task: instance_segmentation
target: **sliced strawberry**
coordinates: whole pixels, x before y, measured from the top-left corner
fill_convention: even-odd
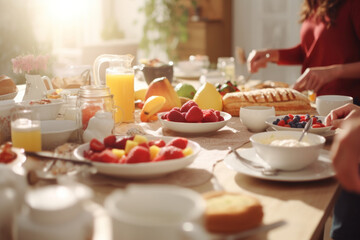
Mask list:
[[[144,148],[149,148],[149,146],[148,142],[145,142],[141,143],[137,146],[146,147]]]
[[[175,110],[171,110],[168,115],[168,119],[169,121],[180,122],[186,122],[185,118],[184,117],[180,112]]]
[[[184,103],[180,109],[181,112],[187,112],[191,107],[196,106],[198,107],[198,104],[195,102],[191,100],[187,101],[185,104]]]
[[[187,112],[185,118],[187,122],[201,122],[203,118],[203,114],[202,110],[198,107],[196,106],[192,106]]]
[[[105,147],[109,148],[113,148],[115,144],[116,140],[116,136],[114,135],[110,135],[105,138],[104,139],[104,143]]]
[[[137,146],[130,150],[130,151],[127,157],[126,163],[131,164],[145,162],[150,162],[150,154],[149,149],[139,146]]]
[[[167,146],[174,146],[181,149],[185,149],[187,147],[188,141],[186,138],[180,137],[178,137],[174,139],[167,144]]]
[[[96,140],[95,138],[91,140],[89,146],[90,144],[90,149],[95,152],[100,152],[104,150],[105,149],[105,145],[97,139]]]
[[[215,111],[203,110],[203,120],[201,121],[206,122],[217,122],[218,120],[218,118],[214,112]]]
[[[166,146],[162,148],[158,154],[158,156],[152,161],[158,161],[174,159],[180,158],[184,157],[184,155],[182,151],[183,150],[174,146]]]
[[[132,140],[135,138],[133,137],[125,137],[123,138],[122,138],[116,141],[113,148],[121,149],[125,149],[126,144],[127,140]]]
[[[161,116],[161,119],[165,120],[168,119],[168,112],[164,114]]]
[[[164,140],[160,139],[158,140],[153,140],[149,141],[149,145],[148,143],[149,146],[155,145],[161,148],[162,146],[163,148],[166,144]]]
[[[113,153],[111,149],[105,149],[105,150],[100,153],[99,152],[98,158],[99,158],[101,162],[110,163],[117,163],[119,162],[119,158]]]
[[[170,110],[172,110],[176,111],[181,112],[181,109],[178,107],[174,107]]]

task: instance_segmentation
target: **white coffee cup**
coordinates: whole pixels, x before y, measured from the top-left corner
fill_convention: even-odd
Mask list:
[[[119,239],[136,240],[149,239],[166,240],[170,238],[173,240],[182,239],[207,239],[208,237],[205,233],[202,226],[203,216],[205,208],[205,203],[202,197],[197,193],[189,189],[182,188],[169,185],[131,185],[124,190],[117,190],[110,194],[105,201],[105,207],[112,219],[113,224],[113,239]]]
[[[327,116],[331,111],[332,110],[342,106],[348,103],[352,103],[353,102],[353,98],[349,96],[337,95],[321,95],[323,96],[318,96],[316,99],[316,108],[319,115],[323,116]]]
[[[240,110],[239,117],[240,115],[240,120],[250,131],[255,132],[260,132],[265,130],[268,126],[265,122],[267,118],[275,116],[275,111],[274,107],[260,106],[248,106],[246,107],[241,107]]]

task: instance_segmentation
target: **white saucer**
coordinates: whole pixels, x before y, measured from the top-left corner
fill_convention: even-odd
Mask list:
[[[333,177],[335,173],[332,168],[331,161],[329,155],[329,151],[323,149],[320,153],[318,160],[309,166],[301,170],[297,171],[280,171],[278,175],[274,176],[266,176],[262,175],[260,171],[253,170],[245,165],[240,161],[236,158],[234,154],[228,154],[224,161],[226,166],[240,173],[257,178],[268,180],[277,181],[298,182],[313,181]],[[243,149],[239,149],[237,150],[241,156],[247,159],[251,160],[255,162],[259,162],[265,165],[267,164],[259,157],[257,155],[254,148],[245,148]]]

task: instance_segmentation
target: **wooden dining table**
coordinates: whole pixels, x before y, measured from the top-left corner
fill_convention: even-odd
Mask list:
[[[198,142],[202,149],[199,155],[191,165],[184,169],[156,179],[132,180],[106,176],[99,174],[92,174],[86,177],[68,177],[74,182],[83,184],[89,187],[94,193],[89,202],[89,208],[94,214],[94,240],[100,239],[104,240],[111,239],[111,220],[104,208],[104,201],[111,192],[118,189],[123,189],[130,184],[171,184],[191,189],[201,194],[211,191],[217,190],[247,194],[258,198],[263,207],[264,215],[263,222],[265,226],[278,221],[284,221],[285,224],[277,228],[250,236],[244,239],[251,240],[258,240],[262,239],[273,240],[318,240],[323,239],[324,231],[328,231],[326,223],[331,215],[333,207],[340,190],[339,182],[333,177],[311,181],[276,181],[261,179],[243,174],[228,167],[224,161],[228,153],[227,147],[251,148],[251,144],[248,140],[253,133],[248,131],[242,124],[238,117],[233,117],[225,127],[215,132],[202,135],[185,135],[188,139]],[[121,135],[131,128],[136,128],[142,130],[147,134],[157,136],[185,136],[178,133],[163,129],[158,122],[143,123],[136,120],[131,124],[120,124],[114,132]],[[43,165],[42,161],[33,157],[28,157],[26,166],[33,169]],[[29,188],[35,188],[45,186],[49,184],[54,184],[54,181],[41,180]],[[333,139],[329,139],[324,147],[329,150]]]

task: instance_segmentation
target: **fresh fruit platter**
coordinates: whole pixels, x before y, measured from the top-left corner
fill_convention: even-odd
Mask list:
[[[192,163],[199,152],[201,148],[197,143],[185,138],[163,137],[136,135],[132,137],[126,136],[118,136],[110,135],[102,140],[94,139],[91,142],[81,145],[74,150],[74,156],[80,160],[91,160],[99,173],[123,178],[138,179],[152,178],[162,176],[181,169]]]
[[[324,125],[325,117],[306,114],[307,115],[297,115],[290,114],[286,115],[274,117],[271,117],[266,120],[266,123],[270,126],[276,130],[301,131],[302,131],[308,121],[309,121],[311,117],[313,121],[313,124],[309,132],[316,133],[323,133],[328,131],[331,130],[331,126],[326,126]]]
[[[149,141],[146,136],[138,135],[128,137],[124,137],[117,139],[116,135],[111,135],[103,139],[103,142],[95,138],[90,141],[89,149],[84,151],[84,157],[92,161],[107,163],[134,164],[138,163],[155,162],[182,158],[192,154],[193,150],[189,147],[187,147],[189,141],[185,138],[179,137],[174,139],[167,143],[163,139],[151,140]]]

